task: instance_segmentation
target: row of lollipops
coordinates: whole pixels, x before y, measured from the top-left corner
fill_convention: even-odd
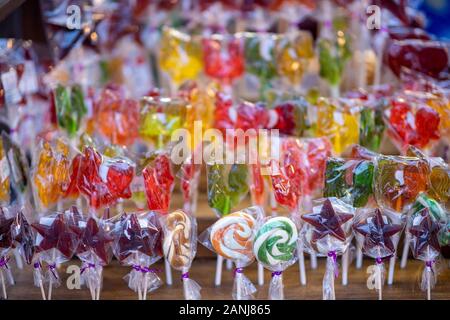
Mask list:
[[[15,208],[2,209],[1,215],[2,239],[1,275],[3,287],[3,294],[6,299],[6,284],[14,282],[8,263],[10,250],[16,246],[28,263],[33,263],[35,285],[41,288],[43,299],[52,299],[52,289],[61,283],[57,271],[57,265],[69,260],[76,254],[82,262],[81,275],[94,300],[100,298],[103,267],[109,263],[113,252],[122,265],[132,266],[132,271],[125,276],[128,286],[138,294],[139,299],[146,299],[148,293],[163,285],[157,274],[158,270],[149,267],[164,255],[172,267],[181,271],[185,299],[200,299],[200,286],[189,277],[189,270],[196,253],[197,233],[195,217],[179,209],[162,217],[153,212],[124,214],[112,219],[86,218],[73,207],[63,213],[56,213],[43,218],[37,223],[29,225],[22,211]],[[221,256],[234,262],[236,266],[232,296],[235,300],[252,299],[257,289],[243,273],[244,269],[256,259],[273,273],[268,296],[272,299],[284,299],[282,272],[297,261],[297,253],[304,250],[328,257],[323,285],[323,299],[335,299],[334,279],[338,274],[337,256],[347,251],[354,234],[357,238],[364,253],[376,261],[374,274],[380,300],[385,276],[383,260],[395,254],[398,236],[404,225],[393,223],[393,219],[378,208],[359,211],[337,198],[326,198],[318,201],[310,213],[302,215],[300,221],[293,217],[265,217],[262,207],[251,207],[222,217],[199,236],[198,241]],[[411,215],[408,222],[409,231],[412,236],[411,247],[414,257],[425,262],[421,286],[431,297],[431,289],[437,279],[434,266],[440,250],[438,238],[442,226],[425,206]],[[43,285],[49,282],[48,297]],[[49,272],[42,273],[44,261]]]

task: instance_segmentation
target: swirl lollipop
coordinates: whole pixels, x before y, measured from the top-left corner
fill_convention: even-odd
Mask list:
[[[302,218],[306,223],[301,232],[304,243],[308,251],[314,251],[321,255],[327,255],[327,263],[325,275],[323,282],[323,300],[335,300],[334,285],[334,277],[337,277],[338,270],[337,267],[337,255],[344,254],[347,250],[352,237],[351,226],[350,222],[354,215],[353,208],[340,200],[335,198],[326,198],[323,205],[314,207],[312,213],[303,215]]]
[[[282,278],[282,272],[288,267],[294,263],[296,259],[295,250],[298,237],[298,232],[295,223],[290,219],[286,217],[274,217],[267,220],[257,231],[253,245],[253,252],[258,261],[262,263],[268,269],[272,271],[272,278],[269,289],[269,298],[273,300],[279,300],[284,299],[284,289]]]
[[[243,273],[243,268],[254,262],[254,257],[252,249],[255,233],[256,220],[263,216],[262,209],[258,207],[251,207],[244,210],[232,213],[221,218],[208,229],[201,237],[205,241],[201,242],[207,247],[214,251],[220,256],[234,262],[236,266],[234,282],[232,295],[235,300],[244,300],[253,299],[253,295],[256,291],[255,287]]]
[[[182,271],[182,277],[185,300],[199,300],[201,297],[200,292],[201,288],[195,281],[189,278],[189,270],[196,253],[196,220],[181,210],[177,210],[161,218],[164,233],[163,248],[164,255],[172,267]]]

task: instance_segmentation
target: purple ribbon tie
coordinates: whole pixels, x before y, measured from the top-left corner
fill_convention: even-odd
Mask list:
[[[383,264],[383,259],[381,257],[377,257],[375,260],[377,265]]]
[[[4,268],[8,269],[8,264],[7,264],[10,258],[9,257],[5,258],[4,256],[0,258],[0,268]]]
[[[187,279],[189,279],[189,272],[184,272],[186,273],[182,273],[181,278],[182,280]]]
[[[272,272],[271,276],[273,277],[277,276],[281,276],[282,272],[283,271],[276,271]]]
[[[234,276],[236,276],[236,274],[242,274],[244,271],[244,269],[239,267],[237,268],[235,268],[234,272]]]
[[[35,262],[33,265],[34,269],[40,269],[42,267],[40,262]]]
[[[138,265],[134,264],[136,265],[132,265],[132,268],[136,271],[141,272],[145,274],[146,273],[160,273],[161,271],[161,270]]]
[[[88,264],[84,264],[82,268],[81,269],[81,270],[80,274],[84,274],[83,273],[86,269],[93,268],[95,269],[96,265],[92,263],[86,263]]]
[[[337,256],[335,251],[332,251],[328,252],[328,257],[330,257],[332,259],[334,267],[334,272],[335,278],[337,278],[339,274],[339,270],[337,264]]]
[[[49,264],[48,267],[49,271],[51,272],[55,279],[58,279],[58,277],[55,270],[56,270],[56,265],[54,262],[53,264]]]
[[[432,269],[433,265],[435,262],[435,260],[429,260],[425,262],[426,266],[427,267]]]

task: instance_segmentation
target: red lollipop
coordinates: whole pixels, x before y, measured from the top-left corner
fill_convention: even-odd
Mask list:
[[[402,68],[411,69],[411,70],[425,74],[434,78],[440,78],[441,73],[447,70],[449,61],[447,48],[442,43],[434,41],[427,41],[411,39],[412,40],[393,41],[388,45],[387,52],[387,61],[392,71],[398,76],[401,74]]]
[[[153,159],[151,159],[144,169],[143,174],[145,189],[149,210],[155,211],[162,214],[167,214],[169,209],[171,194],[174,184],[174,177],[172,173],[170,159],[167,154],[159,154]]]

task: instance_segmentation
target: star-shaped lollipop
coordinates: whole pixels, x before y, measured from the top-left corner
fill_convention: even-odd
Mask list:
[[[345,233],[341,226],[346,222],[352,219],[353,215],[344,213],[338,214],[335,211],[330,200],[331,199],[326,199],[321,209],[320,213],[305,214],[301,218],[315,227],[312,237],[311,241],[314,242],[328,235],[332,236],[341,241],[345,241],[346,237]]]
[[[12,223],[13,225],[14,219],[12,218],[7,218],[4,211],[3,212],[3,208],[0,208],[0,248],[7,248],[5,249],[12,247],[13,243],[13,239],[11,229]]]
[[[77,242],[78,238],[76,233],[72,229],[66,222],[64,218],[64,214],[61,213],[56,215],[51,225],[36,223],[32,224],[32,226],[42,237],[42,239],[37,246],[37,253],[49,250],[54,248],[58,250],[65,258],[69,259],[72,257],[77,246]]]
[[[90,251],[96,255],[100,259],[102,264],[107,264],[109,259],[108,256],[108,249],[109,245],[113,240],[113,238],[105,232],[101,225],[100,227],[94,218],[89,218],[86,223],[85,228],[82,228],[82,233],[79,244],[77,250],[77,254],[82,254],[88,251]]]
[[[150,252],[148,247],[144,245],[144,239],[142,229],[136,214],[130,214],[128,215],[124,214],[118,223],[120,224],[118,230],[117,251],[116,253],[117,257],[121,262],[128,258],[132,254],[140,252],[144,254],[148,255]]]
[[[34,239],[34,235],[31,227],[22,211],[19,211],[16,217],[13,228],[14,232],[14,239],[17,243],[24,258],[27,264],[31,264],[35,252]]]
[[[432,248],[439,252],[440,250],[440,246],[438,238],[438,234],[440,230],[440,225],[434,222],[432,218],[429,213],[429,210],[426,208],[419,213],[422,217],[421,222],[417,225],[411,227],[409,231],[413,237],[415,237],[418,239],[414,242],[413,250],[415,258],[422,255],[428,256],[427,252],[426,252],[428,248]]]
[[[382,252],[388,253],[384,256],[390,256],[395,252],[395,248],[393,243],[391,237],[396,234],[402,230],[402,226],[398,225],[385,223],[384,218],[382,214],[380,209],[376,209],[374,213],[369,216],[364,222],[357,224],[353,226],[354,230],[359,233],[365,237],[364,241],[363,250],[367,252],[374,248],[379,248]]]

